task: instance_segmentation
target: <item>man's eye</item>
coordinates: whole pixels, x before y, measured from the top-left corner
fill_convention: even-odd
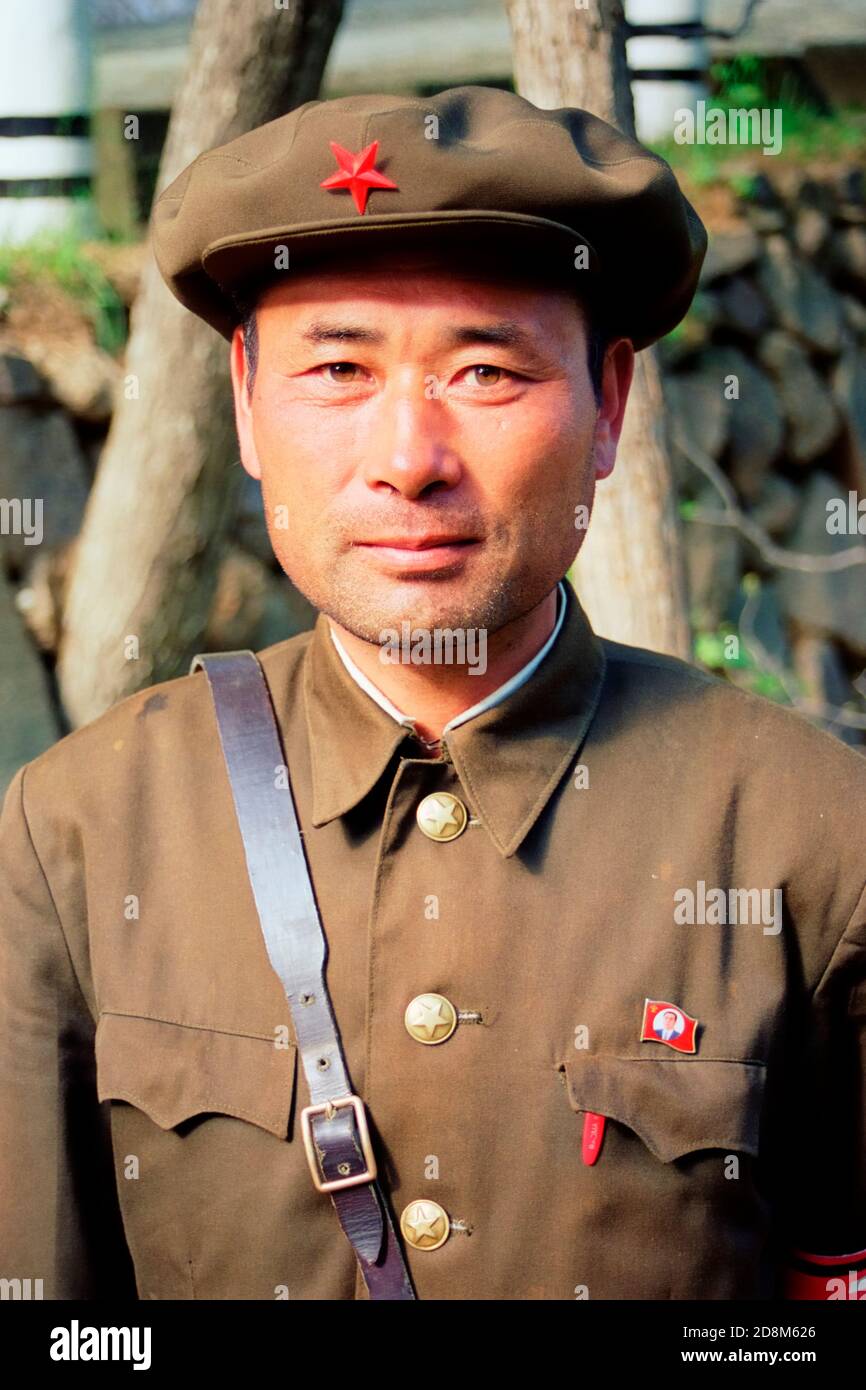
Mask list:
[[[476,364],[467,369],[467,373],[470,377],[474,374],[474,380],[471,384],[491,386],[501,384],[506,375],[504,369],[488,364]]]
[[[345,384],[355,382],[360,379],[361,368],[357,364],[350,362],[335,362],[323,364],[319,369],[328,381]]]

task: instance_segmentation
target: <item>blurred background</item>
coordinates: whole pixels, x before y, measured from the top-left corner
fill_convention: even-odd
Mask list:
[[[631,96],[638,136],[668,159],[710,230],[710,249],[690,316],[647,359],[616,486],[627,490],[631,470],[650,469],[658,506],[635,516],[611,503],[586,569],[573,577],[597,628],[607,635],[672,650],[767,698],[787,703],[861,750],[866,736],[866,500],[866,363],[866,6],[859,0],[817,6],[796,0],[635,0],[622,11],[607,0],[473,0],[347,0],[346,4],[208,0],[5,0],[0,18],[0,793],[20,764],[139,686],[185,673],[194,651],[268,646],[312,625],[315,615],[273,561],[257,488],[240,469],[230,413],[225,343],[175,304],[153,271],[146,230],[153,197],[196,154],[311,97],[370,91],[428,93],[466,83],[513,87],[543,105],[577,104],[627,124]],[[676,111],[781,111],[782,150],[767,156],[760,144],[678,143]],[[613,36],[604,72],[583,44],[599,32]],[[571,69],[565,77],[551,32],[561,37]]]

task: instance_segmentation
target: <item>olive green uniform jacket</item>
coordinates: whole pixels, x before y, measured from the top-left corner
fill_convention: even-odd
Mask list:
[[[380,1167],[396,1215],[420,1197],[439,1202],[453,1226],[438,1249],[406,1251],[420,1299],[765,1299],[777,1296],[787,1248],[842,1254],[865,1246],[864,1075],[866,1068],[866,760],[794,715],[671,659],[596,639],[570,589],[565,624],[553,649],[524,687],[445,736],[442,758],[421,757],[421,746],[351,679],[332,644],[326,623],[260,654],[281,729],[329,951],[328,980],[354,1087],[370,1108]],[[0,834],[0,1277],[43,1280],[45,1298],[236,1299],[361,1299],[367,1295],[329,1198],[313,1189],[297,1113],[309,1101],[285,997],[265,954],[204,673],[137,693],[28,764],[9,786]],[[677,922],[676,893],[782,889],[783,924]],[[463,1019],[439,1046],[418,1043],[403,1022],[408,1002],[425,991],[446,995]],[[640,1038],[645,1000],[669,1002],[698,1020],[694,1054]],[[450,790],[470,809],[469,827],[450,843],[428,839],[415,818],[422,797]],[[607,1119],[598,1160],[582,1161],[584,1113]]]

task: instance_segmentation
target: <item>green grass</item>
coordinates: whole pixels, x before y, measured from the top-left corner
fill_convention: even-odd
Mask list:
[[[829,113],[819,110],[790,73],[775,82],[763,59],[743,53],[728,61],[715,64],[710,70],[711,88],[708,105],[722,109],[781,108],[783,140],[781,154],[765,160],[770,174],[777,159],[841,161],[866,157],[866,107],[852,107]],[[755,176],[730,168],[735,162],[758,153],[755,146],[703,145],[677,145],[672,135],[666,140],[652,143],[652,147],[697,186],[726,181],[740,197],[750,198]]]
[[[74,236],[44,235],[19,245],[0,244],[0,285],[7,287],[13,298],[16,284],[45,282],[53,284],[79,303],[93,326],[95,339],[99,346],[111,353],[116,353],[122,348],[126,334],[124,305],[100,267],[82,250],[82,242]]]
[[[783,107],[782,127],[783,135],[781,157],[805,164],[817,159],[831,162],[866,159],[866,110],[851,108],[832,117],[815,116],[807,120]],[[675,169],[685,174],[696,187],[727,182],[741,198],[750,199],[755,182],[754,174],[730,168],[733,162],[758,153],[756,146],[706,145],[679,145],[671,139],[650,145]],[[767,157],[767,172],[771,174],[774,158]]]

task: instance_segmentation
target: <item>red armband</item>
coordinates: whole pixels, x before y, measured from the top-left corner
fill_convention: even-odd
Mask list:
[[[855,1252],[839,1255],[819,1255],[797,1250],[791,1250],[785,1271],[784,1296],[787,1300],[866,1301],[866,1248]]]

